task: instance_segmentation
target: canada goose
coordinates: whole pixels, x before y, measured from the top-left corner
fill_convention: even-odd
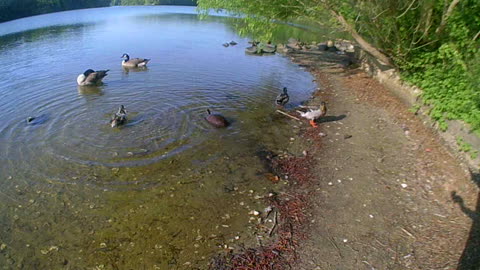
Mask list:
[[[289,100],[289,96],[287,92],[287,88],[285,86],[283,89],[283,92],[278,95],[275,100],[275,103],[279,106],[283,106],[287,104]]]
[[[315,120],[321,117],[326,115],[327,109],[326,104],[325,102],[321,102],[319,109],[314,110],[310,109],[309,108],[307,112],[297,111],[301,116],[310,120],[310,122],[309,122],[312,127],[317,127],[317,125],[315,122]]]
[[[130,58],[128,54],[124,53],[121,58],[125,59],[122,62],[122,66],[127,67],[133,68],[138,67],[144,67],[150,60],[151,59],[137,58]]]
[[[127,120],[127,111],[126,111],[124,106],[122,105],[120,105],[118,112],[117,112],[113,115],[111,120],[110,123],[112,128],[125,124]]]
[[[217,128],[227,127],[229,124],[228,122],[222,115],[218,114],[212,114],[210,110],[208,108],[207,110],[208,114],[205,118],[205,120],[211,124],[213,126]]]
[[[77,78],[77,82],[79,86],[96,85],[101,84],[104,77],[108,75],[107,72],[110,70],[101,70],[95,71],[91,69],[87,69],[84,73],[80,74]]]

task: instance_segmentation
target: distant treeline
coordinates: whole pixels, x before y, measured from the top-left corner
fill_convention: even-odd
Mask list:
[[[0,22],[41,14],[76,9],[102,7],[113,5],[187,5],[196,6],[196,0],[0,0]]]
[[[112,0],[0,0],[0,22],[6,21],[29,16],[52,12],[64,11],[67,10],[85,8],[100,7],[109,6]]]
[[[181,5],[192,6],[196,6],[197,2],[196,0],[112,0],[112,5]]]

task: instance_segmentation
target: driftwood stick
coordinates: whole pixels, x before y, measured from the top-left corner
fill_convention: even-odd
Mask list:
[[[280,110],[276,110],[276,112],[280,113],[291,118],[296,120],[301,121],[300,119],[296,117],[284,112]]]
[[[274,217],[273,219],[274,223],[272,227],[269,232],[269,236],[271,237],[274,231],[277,226],[278,223],[277,218],[277,211],[274,211]]]
[[[299,105],[300,108],[313,108],[317,109],[320,107],[318,106],[313,106]]]

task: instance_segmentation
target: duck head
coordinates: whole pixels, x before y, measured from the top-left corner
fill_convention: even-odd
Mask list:
[[[88,77],[90,74],[95,72],[95,71],[91,69],[88,69],[82,74],[86,77]]]
[[[130,58],[128,54],[124,53],[121,58],[122,58],[126,61],[128,61]]]
[[[117,113],[119,115],[126,115],[127,112],[126,111],[124,105],[120,105],[119,109]]]

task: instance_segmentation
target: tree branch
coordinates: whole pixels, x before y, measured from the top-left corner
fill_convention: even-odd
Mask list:
[[[443,14],[442,19],[438,28],[437,28],[435,32],[436,34],[440,34],[443,30],[447,23],[448,18],[450,17],[453,12],[453,10],[460,0],[453,0],[450,4],[446,12]]]
[[[331,10],[332,14],[352,36],[365,51],[369,53],[380,61],[384,63],[383,64],[391,66],[392,65],[390,60],[387,56],[382,53],[362,37],[345,19],[343,16],[335,11]]]
[[[473,41],[475,41],[480,35],[480,31],[474,36]]]
[[[403,13],[396,17],[398,19],[405,15],[411,8],[415,2],[417,0],[413,0],[411,3],[406,9]]]

